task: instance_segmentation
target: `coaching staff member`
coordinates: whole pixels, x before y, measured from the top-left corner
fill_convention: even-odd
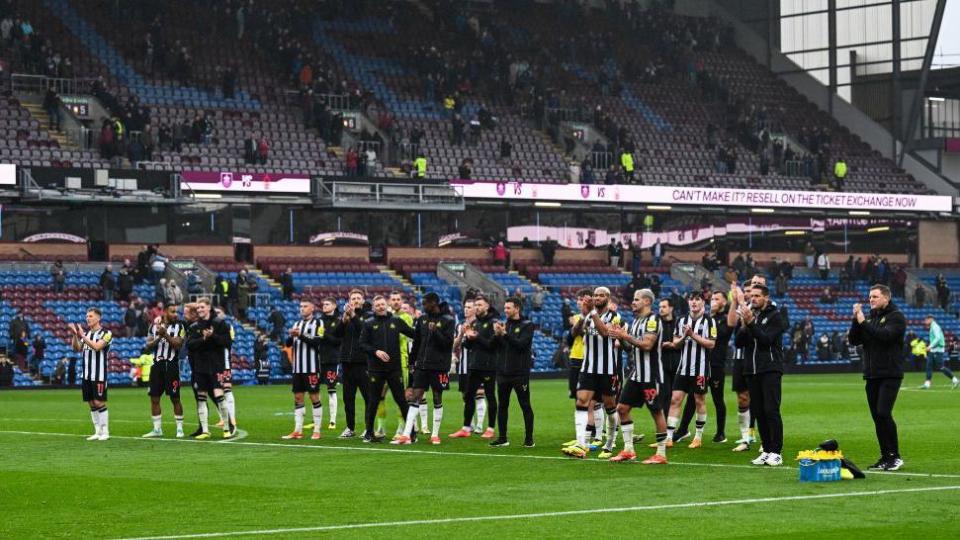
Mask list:
[[[766,286],[757,284],[751,290],[751,306],[742,305],[738,311],[742,323],[736,334],[736,346],[744,349],[743,371],[749,388],[751,415],[756,418],[760,433],[763,451],[752,463],[756,465],[780,466],[782,462],[783,426],[781,411],[781,398],[783,367],[782,337],[784,326],[779,309],[769,298],[769,291]]]
[[[863,314],[861,303],[853,306],[853,319],[849,333],[850,344],[863,346],[862,362],[868,403],[874,423],[881,452],[880,459],[870,468],[876,470],[897,471],[904,465],[899,453],[897,429],[892,413],[903,377],[902,360],[902,347],[906,325],[905,317],[892,302],[890,289],[883,285],[874,285],[869,292],[870,314]]]

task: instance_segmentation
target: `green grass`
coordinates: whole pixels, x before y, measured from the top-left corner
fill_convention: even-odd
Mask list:
[[[458,393],[448,393],[441,447],[422,442],[406,448],[336,440],[337,433],[325,431],[323,441],[282,441],[278,438],[292,428],[291,395],[286,386],[236,388],[239,426],[250,435],[233,443],[135,439],[150,428],[148,399],[142,389],[110,390],[111,441],[84,442],[92,427],[78,390],[0,391],[0,538],[64,537],[110,538],[321,527],[417,520],[452,519],[446,523],[284,532],[271,537],[395,538],[406,535],[446,537],[693,537],[813,537],[842,538],[871,536],[956,537],[960,528],[956,513],[960,490],[902,491],[960,485],[960,460],[956,439],[960,391],[950,391],[943,377],[932,391],[916,391],[921,375],[909,374],[895,410],[906,467],[903,475],[871,474],[866,480],[823,484],[799,484],[793,458],[798,450],[815,447],[823,438],[836,437],[846,455],[865,468],[878,453],[860,378],[852,375],[787,376],[784,387],[785,467],[778,469],[747,466],[755,454],[731,453],[732,444],[705,443],[702,449],[673,448],[667,468],[562,459],[558,445],[572,437],[572,407],[562,380],[533,382],[537,449],[522,449],[522,418],[514,402],[511,417],[512,448],[490,449],[481,439],[451,440],[444,436],[457,428],[462,411]],[[789,497],[808,498],[680,508],[654,508],[650,506]],[[617,513],[516,517],[520,515],[634,507]],[[735,395],[728,392],[728,434],[736,433]],[[634,414],[638,432],[653,436],[648,413]],[[164,403],[164,428],[169,437],[174,432],[170,404]],[[185,399],[188,429],[195,426],[194,403],[189,394]],[[814,498],[808,496],[884,491],[896,493]],[[511,516],[464,523],[458,517]],[[714,432],[711,404],[707,434]]]

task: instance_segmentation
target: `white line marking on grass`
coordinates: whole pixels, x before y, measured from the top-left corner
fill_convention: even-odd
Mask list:
[[[871,497],[886,495],[960,490],[960,485],[884,490],[774,497],[695,502],[642,506],[619,507],[504,515],[495,515],[432,519],[363,523],[307,527],[190,534],[161,536],[130,537],[120,540],[171,540],[236,536],[265,535],[291,533],[316,532],[418,525],[431,525],[476,522],[500,521],[614,513],[640,512],[660,510],[732,506],[778,502],[818,500],[838,498]]]
[[[312,450],[323,450],[369,452],[383,452],[393,454],[427,455],[453,457],[505,458],[556,461],[578,461],[592,463],[607,463],[611,466],[607,461],[595,459],[576,460],[569,457],[497,453],[494,449],[489,453],[452,451],[448,452],[404,448],[363,447],[355,446],[336,446],[317,444],[300,444],[274,443],[224,440],[220,441],[200,441],[192,439],[158,438],[145,439],[141,437],[111,435],[111,439],[118,439],[162,443],[185,443],[204,444],[222,442],[231,442],[236,446],[242,446]],[[795,467],[783,466],[773,468],[761,466],[717,463],[682,462],[670,461],[670,465],[715,468],[745,469],[759,471],[794,471]],[[891,475],[931,478],[946,478],[953,479],[960,478],[960,474],[864,471],[866,474]],[[7,430],[0,433],[36,436],[49,436],[79,438],[88,435],[67,433],[19,431]]]
[[[0,418],[0,421],[5,421],[40,422],[69,422],[90,423],[90,419],[74,418]],[[118,423],[141,424],[148,427],[150,426],[150,420],[144,420],[111,419],[110,423]]]

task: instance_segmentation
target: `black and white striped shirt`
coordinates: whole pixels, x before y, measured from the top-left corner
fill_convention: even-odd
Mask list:
[[[457,363],[457,375],[464,375],[468,374],[469,349],[463,346],[463,335],[465,332],[465,324],[460,326],[459,332],[461,340],[460,352],[459,359]]]
[[[314,374],[320,371],[319,357],[317,347],[307,342],[323,335],[323,322],[318,319],[312,318],[308,320],[301,320],[294,324],[294,328],[299,329],[299,335],[293,338],[293,363],[293,374]]]
[[[156,341],[154,353],[154,362],[171,361],[175,362],[179,360],[179,348],[174,348],[166,338],[161,338],[157,339],[158,332],[157,325],[155,324],[150,327],[148,336]],[[167,335],[171,337],[183,338],[185,334],[184,323],[178,320],[167,325]]]
[[[678,369],[678,375],[700,377],[698,376],[709,377],[709,350],[691,338],[687,338],[682,341],[682,347]],[[678,321],[674,334],[676,337],[683,336],[685,326],[691,326],[694,333],[705,339],[715,340],[717,336],[716,324],[712,317],[705,313],[695,320],[690,314],[686,315]]]
[[[620,375],[620,350],[617,344],[617,340],[611,337],[605,337],[599,333],[591,315],[585,322],[583,326],[585,348],[584,353],[584,359],[581,368],[581,373],[605,375]],[[621,325],[621,318],[617,313],[608,310],[599,317],[605,325]]]
[[[628,376],[630,380],[641,383],[663,383],[663,369],[660,356],[663,329],[659,316],[655,313],[651,313],[645,317],[639,317],[632,322],[629,333],[637,340],[642,340],[646,334],[656,334],[656,341],[654,347],[648,351],[644,351],[635,346],[632,353],[632,368]]]
[[[90,330],[85,333],[87,339],[93,342],[106,341],[106,346],[99,351],[94,350],[87,343],[82,341],[83,380],[97,382],[105,382],[107,379],[107,361],[110,343],[112,339],[111,332],[103,328],[96,330]]]
[[[231,360],[232,356],[232,344],[235,339],[235,334],[234,327],[228,323],[227,324],[230,331],[230,340],[231,346],[225,347],[224,352],[224,363],[223,370],[232,370],[232,364]]]

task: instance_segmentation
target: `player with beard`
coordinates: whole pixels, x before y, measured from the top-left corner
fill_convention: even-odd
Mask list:
[[[429,291],[423,298],[423,313],[415,324],[415,335],[411,357],[414,361],[415,369],[410,387],[407,391],[408,405],[407,420],[404,433],[391,444],[410,444],[413,430],[419,414],[417,407],[425,395],[425,391],[429,388],[432,393],[434,407],[431,443],[436,445],[440,444],[439,431],[443,415],[442,394],[449,386],[449,371],[456,323],[445,303],[441,303],[438,294]]]
[[[360,341],[360,347],[368,354],[369,402],[365,412],[365,430],[362,442],[380,442],[384,437],[374,432],[375,419],[380,400],[388,387],[401,413],[408,413],[408,402],[405,398],[402,380],[401,351],[401,334],[410,337],[416,336],[414,330],[395,314],[389,311],[387,301],[383,296],[375,296],[373,303],[373,316],[365,321]]]
[[[454,368],[450,371],[456,373],[458,378],[458,389],[463,396],[465,405],[470,396],[465,395],[469,388],[469,378],[470,352],[464,345],[466,331],[473,326],[476,320],[476,311],[472,297],[465,300],[463,306],[465,321],[458,326],[454,344],[452,361]],[[481,387],[473,397],[475,404],[475,414],[471,424],[448,436],[454,438],[469,437],[471,431],[482,425],[485,417],[486,407],[486,401]]]
[[[482,386],[489,410],[488,426],[481,436],[485,439],[493,439],[495,435],[494,429],[497,416],[492,412],[497,410],[497,403],[495,386],[499,352],[495,342],[494,325],[499,317],[499,313],[491,307],[488,300],[480,294],[474,300],[476,319],[473,325],[465,330],[463,345],[470,353],[469,378],[469,385],[464,397],[465,402],[463,428],[450,436],[456,438],[469,436],[472,431],[470,425],[476,406],[475,401],[472,397]]]
[[[586,319],[593,307],[592,291],[588,289],[582,289],[576,292],[577,303],[580,313],[573,315],[570,320],[571,328],[569,335],[570,344],[568,385],[570,398],[576,401],[576,391],[584,355],[584,339],[583,330]],[[602,445],[602,441],[598,440],[597,426],[602,426],[604,421],[604,415],[602,403],[592,399],[587,408],[594,414],[589,415],[587,427],[590,447],[594,449]],[[564,447],[578,444],[575,438],[565,443]]]
[[[600,455],[611,454],[617,431],[618,419],[616,412],[616,397],[619,391],[621,370],[619,348],[614,332],[614,328],[621,326],[621,319],[612,305],[610,290],[605,287],[599,287],[594,290],[593,307],[584,325],[585,352],[577,389],[576,422],[577,444],[563,449],[563,453],[571,457],[583,459],[589,451],[587,436],[587,426],[589,414],[589,404],[591,399],[602,400],[607,416],[607,440]]]
[[[183,438],[183,409],[180,397],[180,386],[179,352],[186,334],[184,322],[179,319],[176,305],[170,304],[165,307],[163,314],[149,329],[146,348],[154,353],[154,361],[151,369],[148,395],[151,401],[151,413],[153,429],[142,437],[147,438],[162,437],[162,415],[160,402],[163,394],[168,396],[173,406],[176,425],[176,438]]]
[[[634,461],[636,457],[633,434],[633,422],[630,411],[635,407],[647,407],[654,421],[657,449],[655,455],[643,461],[644,464],[667,464],[666,451],[667,429],[658,394],[660,390],[663,376],[660,354],[663,328],[658,315],[651,309],[656,298],[650,289],[642,289],[635,292],[632,307],[635,317],[629,329],[619,328],[615,329],[614,334],[626,347],[632,356],[632,366],[620,395],[617,408],[620,420],[624,443],[624,450],[610,460],[614,462]]]
[[[356,396],[358,392],[363,400],[366,408],[369,402],[368,393],[367,353],[360,347],[360,338],[362,333],[364,320],[370,316],[364,312],[364,304],[365,300],[362,292],[356,288],[349,292],[349,302],[345,307],[341,322],[334,334],[340,341],[340,364],[342,375],[344,409],[347,427],[339,437],[343,439],[356,437]]]
[[[195,362],[194,380],[198,386],[198,411],[202,432],[195,438],[200,439],[209,438],[207,407],[206,398],[211,395],[222,417],[226,420],[223,433],[224,438],[232,438],[236,432],[228,411],[221,382],[217,375],[222,372],[225,352],[231,344],[229,327],[223,319],[215,317],[210,301],[207,297],[197,300],[197,318],[187,335],[186,346]]]

